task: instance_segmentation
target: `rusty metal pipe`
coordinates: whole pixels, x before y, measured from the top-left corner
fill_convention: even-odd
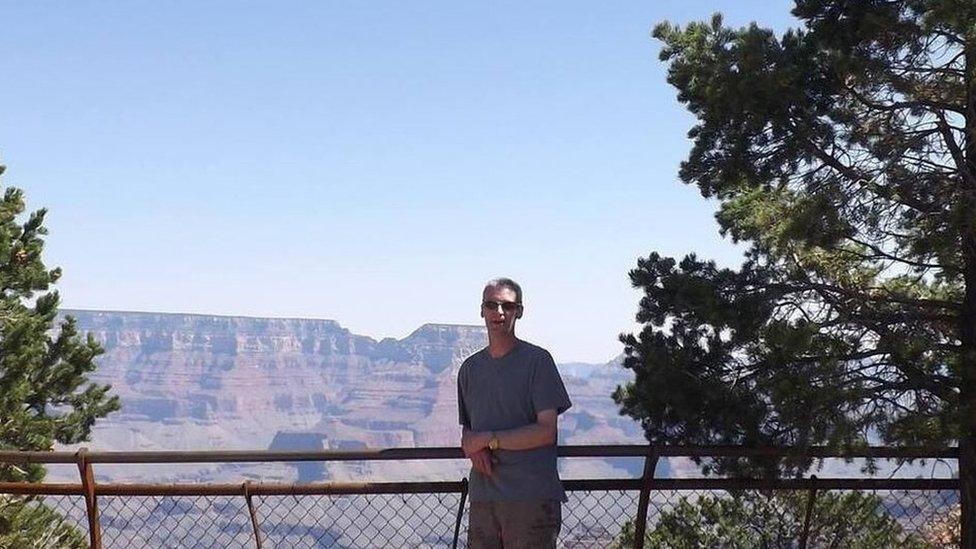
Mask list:
[[[799,549],[807,549],[811,521],[814,510],[814,508],[817,492],[816,488],[808,491],[808,497],[805,512],[803,527],[799,543]],[[816,479],[816,475],[811,475],[811,479]]]
[[[101,533],[97,502],[96,487],[93,471],[91,464],[87,458],[87,448],[80,448],[76,454],[77,465],[80,473],[82,491],[84,495],[86,506],[86,512],[88,521],[90,544],[91,549],[102,549]]]
[[[456,518],[452,549],[457,549],[460,534],[460,530],[468,489],[468,481],[467,478],[461,480],[462,485],[458,510]]]
[[[657,455],[649,454],[645,459],[638,503],[637,515],[635,519],[635,530],[634,549],[643,549],[650,495],[653,486],[656,467],[659,459]]]
[[[263,549],[263,543],[256,510],[253,504],[251,491],[250,490],[251,481],[247,480],[242,483],[242,487],[248,510],[255,542],[256,549]]]
[[[804,448],[772,447],[633,445],[584,445],[558,447],[559,457],[644,457],[654,454],[664,457],[786,457],[907,459],[929,458],[958,459],[959,448],[889,447],[867,447],[844,452],[831,448],[819,446]],[[108,464],[161,463],[284,462],[313,461],[371,461],[396,460],[465,459],[460,447],[430,447],[426,448],[396,448],[358,451],[188,451],[124,452],[87,452],[87,462]],[[74,452],[38,452],[0,451],[0,463],[76,463],[76,457]]]
[[[959,490],[959,480],[954,478],[930,479],[871,479],[849,478],[780,479],[689,478],[681,479],[654,478],[654,489],[679,491],[702,490]],[[308,484],[268,483],[251,484],[249,493],[263,496],[308,495],[397,494],[406,493],[461,493],[462,482],[392,482],[388,483],[312,483]],[[241,484],[189,484],[113,483],[95,485],[95,494],[101,496],[239,496],[244,494]],[[22,483],[0,482],[0,494],[31,495],[85,495],[82,484],[55,483]],[[566,491],[603,491],[607,490],[640,491],[643,485],[642,479],[580,479],[562,481]]]

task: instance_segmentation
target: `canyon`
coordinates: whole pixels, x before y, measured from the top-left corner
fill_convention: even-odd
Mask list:
[[[91,334],[104,348],[92,381],[110,384],[123,403],[123,409],[97,422],[86,446],[92,450],[343,450],[369,448],[457,446],[460,434],[457,418],[456,374],[462,360],[487,344],[484,326],[425,324],[403,339],[377,339],[352,333],[334,320],[237,317],[193,314],[66,310],[62,314],[74,317],[81,332]],[[271,481],[455,480],[468,474],[466,460],[286,464],[101,465],[96,472],[100,478],[122,481],[234,481],[243,478]],[[619,358],[604,364],[558,364],[574,406],[560,417],[560,444],[622,444],[643,442],[639,424],[619,414],[610,394],[633,374],[619,366]],[[560,465],[563,476],[632,476],[641,470],[637,460],[562,459]]]

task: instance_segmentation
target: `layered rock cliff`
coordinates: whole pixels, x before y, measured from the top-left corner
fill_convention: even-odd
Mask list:
[[[65,310],[78,321],[79,330],[90,333],[105,347],[95,380],[110,384],[123,401],[123,410],[96,424],[90,448],[108,450],[288,449],[429,446],[457,446],[460,431],[457,422],[455,378],[460,361],[486,344],[484,327],[426,324],[405,338],[377,340],[350,332],[332,320],[257,318],[178,314]],[[619,417],[609,395],[625,373],[617,366],[573,365],[563,372],[574,406],[561,420],[561,443],[604,443],[640,441],[639,429],[632,421]],[[229,467],[201,467],[162,471],[149,467],[133,467],[107,475],[116,478],[236,478],[242,473],[269,479],[323,480],[403,477],[404,468],[378,463],[299,468],[283,465],[255,468]],[[440,476],[429,464],[417,463],[411,469],[423,479]],[[467,467],[463,462],[436,469],[452,478]]]

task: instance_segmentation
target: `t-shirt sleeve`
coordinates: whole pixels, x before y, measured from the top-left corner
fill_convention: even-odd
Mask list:
[[[552,357],[550,353],[544,352],[541,356],[534,373],[532,384],[532,402],[535,412],[548,409],[555,409],[559,415],[570,408],[572,404]]]
[[[471,427],[470,417],[468,415],[466,405],[464,398],[464,392],[463,388],[466,384],[465,368],[463,366],[459,371],[457,380],[458,404],[459,424],[469,428]]]

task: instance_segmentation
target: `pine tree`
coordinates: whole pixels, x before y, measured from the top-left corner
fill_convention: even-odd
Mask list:
[[[664,44],[660,58],[669,64],[668,80],[698,122],[690,132],[693,147],[679,177],[719,203],[720,233],[749,246],[742,267],[728,270],[690,254],[679,261],[651,252],[630,274],[633,284],[644,291],[637,318],[644,326],[638,334],[624,335],[626,366],[636,372],[635,382],[614,393],[623,412],[641,420],[649,440],[667,443],[858,447],[879,440],[892,445],[960,446],[962,545],[976,548],[976,24],[974,0],[797,0],[793,12],[803,25],[780,36],[755,24],[735,30],[724,26],[721,17],[681,27],[663,22],[653,33]],[[776,473],[797,472],[810,463],[786,462]],[[742,463],[710,462],[707,467],[729,470]]]
[[[121,407],[118,398],[109,394],[110,386],[91,383],[88,376],[96,369],[95,358],[103,351],[91,335],[81,338],[71,317],[58,321],[59,293],[49,290],[62,273],[58,268],[48,270],[41,258],[46,230],[43,225],[46,210],[41,209],[22,219],[25,209],[24,192],[15,188],[0,189],[3,195],[0,205],[0,450],[52,451],[55,443],[72,444],[88,440],[94,422]],[[58,546],[74,546],[79,537],[63,524],[58,516],[37,501],[7,496],[0,500],[0,546],[21,539],[56,539]],[[40,482],[45,474],[44,466],[38,464],[18,465],[0,464],[0,482]]]
[[[662,512],[653,528],[644,536],[647,549],[685,549],[718,547],[744,549],[791,549],[797,547],[802,537],[807,510],[808,496],[805,492],[768,492],[746,491],[732,493],[731,497],[708,495],[695,498],[681,497],[675,506]],[[825,492],[816,496],[807,531],[807,547],[842,547],[846,549],[922,549],[930,547],[922,537],[905,532],[896,519],[886,513],[882,499],[875,494]],[[613,549],[633,548],[635,534],[633,522],[628,520],[613,545]]]

